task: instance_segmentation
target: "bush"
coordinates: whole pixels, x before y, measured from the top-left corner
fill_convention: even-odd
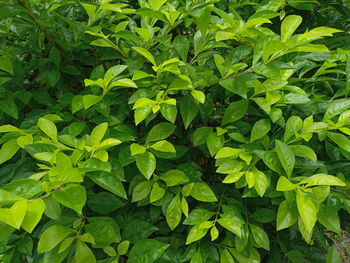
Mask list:
[[[306,1],[205,1],[177,0],[101,1],[7,0],[0,5],[0,134],[0,262],[151,263],[189,263],[324,262],[339,262],[348,258],[350,197],[349,184],[350,136],[350,47],[346,21],[349,7],[339,1],[335,4]]]

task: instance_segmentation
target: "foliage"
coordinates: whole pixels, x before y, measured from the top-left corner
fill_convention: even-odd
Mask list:
[[[101,1],[53,0],[3,0],[0,6],[0,228],[0,262],[150,263],[187,262],[193,263],[320,262],[339,262],[349,256],[339,240],[348,240],[350,201],[349,181],[350,151],[350,50],[348,28],[349,4],[290,0],[253,1],[237,0],[177,0]]]

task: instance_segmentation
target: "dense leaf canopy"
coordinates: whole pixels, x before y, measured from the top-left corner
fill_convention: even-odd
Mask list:
[[[350,257],[350,186],[350,38],[349,33],[350,5],[341,1],[289,0],[137,0],[0,0],[0,261],[6,263],[96,263],[172,263],[187,262],[194,263],[325,262],[329,263],[346,262]]]

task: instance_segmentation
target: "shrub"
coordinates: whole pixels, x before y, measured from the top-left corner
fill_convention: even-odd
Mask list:
[[[0,46],[0,134],[0,256],[1,262],[151,263],[184,262],[196,263],[315,262],[339,262],[347,257],[350,202],[348,182],[350,153],[350,99],[350,51],[347,32],[330,27],[332,23],[347,30],[340,18],[346,15],[333,9],[331,4],[317,6],[317,1],[194,1],[186,0],[92,1],[15,0],[3,2],[0,8]]]

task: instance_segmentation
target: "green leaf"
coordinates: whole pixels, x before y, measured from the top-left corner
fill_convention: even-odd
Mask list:
[[[292,206],[285,200],[280,203],[277,213],[276,227],[277,231],[287,228],[295,224],[298,220],[298,215],[297,210],[295,206],[296,205]]]
[[[81,214],[86,201],[86,191],[84,187],[80,185],[76,184],[69,184],[59,190],[54,192],[53,194],[53,198],[64,206],[65,206],[72,209],[78,213]]]
[[[315,174],[301,181],[299,184],[306,184],[306,187],[314,186],[318,185],[341,186],[345,186],[346,184],[341,180],[334,176],[326,174]]]
[[[333,246],[335,245],[331,246],[328,250],[326,261],[326,263],[341,263],[341,257],[339,252],[335,246]]]
[[[172,200],[169,204],[166,211],[166,220],[171,230],[174,230],[179,224],[181,220],[182,211],[181,206],[181,201],[180,196],[178,193]]]
[[[175,105],[170,105],[162,102],[160,111],[162,115],[164,118],[172,123],[174,123],[176,121],[177,113],[177,106]]]
[[[90,95],[84,95],[83,100],[83,104],[85,109],[87,109],[101,101],[103,97],[101,96],[94,95],[88,94]],[[74,109],[73,111],[75,111]]]
[[[187,57],[189,48],[189,42],[186,36],[178,35],[174,38],[173,44],[176,51],[180,56],[182,60],[186,62],[187,61]]]
[[[71,229],[60,225],[53,225],[48,228],[44,231],[40,237],[38,244],[38,253],[44,253],[49,251],[53,249],[60,243],[68,236],[75,232]]]
[[[329,208],[325,205],[321,204],[318,211],[317,218],[320,223],[329,230],[339,234],[341,233],[340,223],[340,219],[337,212],[331,211],[333,210]]]
[[[203,104],[205,101],[205,95],[202,91],[196,90],[192,90],[191,93],[192,96],[199,102]]]
[[[284,142],[286,142],[302,128],[303,124],[303,122],[301,118],[297,116],[291,116],[288,120],[286,124],[285,132],[284,137]]]
[[[118,255],[125,255],[127,252],[129,248],[130,242],[127,240],[126,240],[122,241],[122,242],[118,244],[117,251],[118,251]]]
[[[183,171],[175,169],[174,170],[170,170],[162,174],[161,173],[160,179],[166,182],[167,186],[173,186],[181,184],[183,184],[189,181],[189,178]]]
[[[153,239],[146,239],[144,240],[138,241],[132,248],[129,255],[128,262],[129,263],[153,263],[163,255],[169,246],[169,245]]]
[[[134,143],[130,145],[131,156],[132,155],[142,154],[145,153],[146,149],[145,147],[140,145],[136,143]]]
[[[202,182],[198,182],[196,183],[195,183],[192,189],[191,196],[197,200],[199,201],[206,202],[216,202],[217,200],[217,199],[214,193],[206,183]]]
[[[155,66],[156,66],[156,63],[154,58],[152,54],[147,50],[141,47],[132,47],[133,49],[141,55],[143,56],[150,62]]]
[[[136,156],[136,161],[137,167],[142,174],[144,175],[147,180],[150,179],[156,167],[156,160],[153,154],[149,152],[145,152],[145,153],[137,155]]]
[[[140,201],[147,197],[151,191],[152,185],[153,187],[153,182],[151,181],[143,181],[136,185],[134,189],[133,188],[132,198],[132,202],[135,202]]]
[[[252,129],[251,134],[250,142],[253,142],[258,139],[264,136],[270,131],[271,127],[270,121],[267,119],[263,119],[258,121],[254,124],[254,125]]]
[[[236,101],[238,102],[233,102],[226,108],[222,122],[222,125],[226,125],[226,124],[234,122],[242,118],[246,113],[248,109],[248,100],[242,99],[244,100]]]
[[[255,225],[250,224],[250,229],[252,233],[253,238],[257,245],[265,249],[266,250],[270,250],[270,244],[268,236],[266,232],[261,228]]]
[[[43,192],[42,191],[41,182],[37,180],[31,179],[22,179],[11,182],[3,187],[3,190],[5,190],[19,196],[29,199],[34,197],[38,195]]]
[[[29,233],[33,231],[35,227],[40,221],[45,209],[45,204],[43,200],[41,199],[35,199],[28,202],[27,211],[23,220],[21,227]]]
[[[0,99],[0,110],[7,114],[8,115],[16,119],[18,119],[18,109],[16,104],[13,100],[9,99]]]
[[[279,191],[289,191],[294,190],[298,188],[298,185],[294,184],[287,179],[286,177],[282,176],[278,179],[276,190]]]
[[[173,145],[169,142],[165,140],[164,140],[156,142],[152,145],[151,146],[152,149],[162,152],[165,152],[176,153],[176,151]]]
[[[345,151],[350,152],[350,141],[347,137],[343,135],[338,133],[334,133],[328,132],[328,137],[340,147],[345,150]]]
[[[304,192],[300,190],[299,189],[296,193],[296,199],[298,211],[306,230],[308,233],[312,233],[312,230],[316,222],[317,216],[317,210],[315,205],[311,198]]]
[[[291,177],[293,170],[295,162],[295,156],[293,151],[289,146],[282,142],[278,140],[275,140],[275,143],[276,151],[278,155],[280,161],[288,177]]]
[[[74,256],[75,262],[78,263],[96,263],[96,259],[92,251],[91,250],[85,243],[78,240],[77,243],[76,250]]]
[[[100,171],[96,172],[88,173],[87,176],[95,183],[101,187],[111,192],[116,195],[121,197],[125,199],[127,198],[125,190],[120,178],[114,173],[110,173],[102,171]]]
[[[19,229],[24,219],[27,209],[27,200],[20,200],[15,203],[9,208],[0,208],[0,221],[1,221],[17,229]]]
[[[225,228],[231,232],[239,237],[241,237],[241,230],[242,226],[240,222],[238,222],[231,218],[221,218],[217,220],[218,223]]]
[[[5,125],[1,125],[0,128],[0,133],[15,132],[23,133],[22,132],[22,130],[12,125],[7,124]]]
[[[220,263],[233,263],[235,262],[229,251],[226,249],[225,249],[221,251],[220,256]]]
[[[260,197],[262,197],[265,193],[268,187],[268,180],[265,174],[262,172],[256,169],[253,169],[252,172],[255,179],[254,187]]]
[[[47,119],[43,118],[39,118],[38,123],[39,128],[48,136],[55,142],[57,142],[57,129],[54,123],[51,121]]]
[[[97,126],[92,130],[90,138],[91,144],[94,147],[98,145],[99,144],[103,138],[106,132],[108,127],[108,123],[102,123]]]
[[[0,150],[0,164],[1,164],[12,158],[20,148],[20,146],[18,146],[17,141],[16,139],[12,139],[3,144]]]
[[[201,239],[205,236],[209,229],[210,228],[200,228],[200,225],[195,225],[197,226],[192,227],[189,232],[187,236],[186,243],[186,245],[190,244]]]
[[[176,127],[176,126],[170,123],[164,122],[162,122],[158,124],[152,127],[152,128],[149,132],[146,139],[146,143],[157,141],[165,139],[171,135],[174,131]]]
[[[224,143],[224,136],[222,135],[219,136],[215,133],[210,133],[207,138],[207,145],[211,156],[213,156],[223,147]]]
[[[151,203],[159,200],[164,196],[166,190],[164,188],[160,187],[158,183],[156,181],[153,185],[150,195],[150,201]]]
[[[216,159],[226,158],[228,157],[237,156],[243,151],[240,149],[236,149],[229,147],[223,147],[216,153],[215,158]]]
[[[147,118],[147,117],[152,111],[152,105],[146,105],[148,106],[141,107],[136,109],[134,114],[135,124],[137,125],[143,121],[143,120]]]
[[[191,123],[198,113],[199,111],[199,106],[197,101],[188,93],[182,99],[180,105],[180,113],[182,117],[185,128],[186,129],[188,128]]]
[[[312,148],[302,145],[291,145],[290,147],[293,151],[296,156],[303,157],[307,158],[313,161],[313,162],[317,162],[317,158],[316,154]]]
[[[120,236],[120,232],[119,227],[115,220],[109,217],[90,217],[88,218],[89,224],[84,225],[86,226],[85,227],[86,231],[92,235],[94,240],[96,243],[107,244],[120,242],[121,237]]]
[[[284,42],[288,41],[291,36],[301,23],[302,21],[302,17],[297,15],[288,15],[283,21],[281,25],[281,41]]]

